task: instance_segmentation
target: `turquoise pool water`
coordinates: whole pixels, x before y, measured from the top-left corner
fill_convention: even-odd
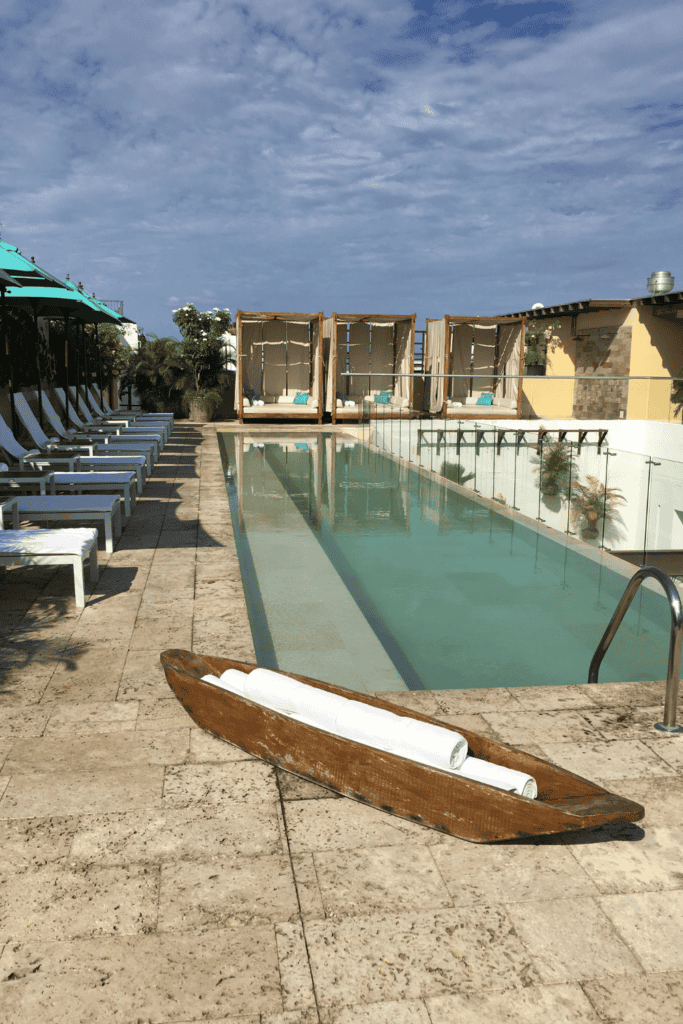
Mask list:
[[[571,684],[586,681],[591,657],[624,589],[627,577],[562,543],[537,532],[528,522],[515,521],[380,453],[330,435],[260,438],[252,435],[220,435],[223,458],[257,658],[259,663],[338,682],[370,665],[361,688],[374,689],[423,689]],[[665,677],[669,638],[669,609],[663,597],[642,587],[601,666],[600,681],[646,680]]]

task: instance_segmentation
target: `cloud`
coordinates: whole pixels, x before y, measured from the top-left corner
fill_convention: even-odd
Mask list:
[[[620,292],[625,279],[639,295],[653,263],[674,264],[679,247],[674,209],[680,210],[680,108],[682,14],[671,4],[662,18],[659,3],[438,3],[425,10],[404,0],[365,0],[234,3],[226,0],[11,1],[0,46],[3,69],[0,162],[4,238],[29,249],[41,266],[82,280],[88,289],[124,299],[126,313],[157,333],[172,333],[170,308],[186,298],[240,308],[417,311],[419,318],[450,312],[493,313],[530,306],[541,286],[549,302]],[[593,268],[597,258],[603,274],[596,284]]]

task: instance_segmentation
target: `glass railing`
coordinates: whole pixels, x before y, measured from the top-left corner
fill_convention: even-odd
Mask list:
[[[635,419],[674,423],[683,421],[683,382],[669,377],[609,376],[584,375],[564,376],[536,376],[546,367],[528,367],[525,376],[472,374],[446,375],[400,375],[412,381],[412,401],[402,411],[403,416],[444,414],[454,418],[482,416],[501,419],[580,420],[602,420]],[[372,417],[383,414],[375,405],[373,392],[382,386],[385,379],[387,389],[397,394],[398,375],[346,373],[342,375],[347,393],[364,407],[365,416]],[[403,389],[407,395],[410,389],[406,379]]]
[[[391,417],[374,408],[375,402],[364,402],[363,440],[389,453],[559,531],[574,536],[597,548],[604,548],[636,564],[653,564],[683,579],[683,461],[640,455],[610,443],[609,422],[597,422],[602,419],[570,420],[554,425],[550,417],[531,422],[513,418],[505,421],[453,415],[431,415],[403,410]],[[488,412],[488,407],[476,407],[477,411]]]

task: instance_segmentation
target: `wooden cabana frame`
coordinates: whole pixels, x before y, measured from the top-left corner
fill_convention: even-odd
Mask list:
[[[326,351],[326,384],[325,407],[334,422],[362,419],[364,400],[383,390],[392,390],[394,399],[387,405],[372,404],[372,415],[394,418],[411,413],[413,397],[413,376],[396,376],[414,373],[415,323],[416,315],[358,314],[334,313],[323,322],[323,334]],[[357,404],[347,408],[337,396],[339,391]],[[349,372],[362,373],[362,377],[342,377],[347,370],[347,360]]]
[[[238,310],[236,316],[237,363],[235,389],[235,407],[240,424],[247,419],[306,419],[321,423],[323,410],[323,352],[322,339],[323,311],[313,314]],[[253,406],[243,396],[244,387],[251,388],[262,397],[265,404]],[[309,398],[306,404],[294,404],[294,397],[298,391],[308,391]]]
[[[431,375],[427,403],[430,414],[459,419],[473,418],[482,419],[520,418],[522,406],[522,375],[524,359],[525,318],[455,316],[447,315],[440,319],[427,319],[425,341],[425,374]],[[475,404],[482,394],[492,392],[494,397],[491,405]],[[466,375],[453,378],[447,375]]]

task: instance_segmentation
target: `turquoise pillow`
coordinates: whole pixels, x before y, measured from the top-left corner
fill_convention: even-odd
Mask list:
[[[308,451],[308,444],[306,443],[295,443],[295,448],[299,450],[303,450]]]
[[[374,402],[377,404],[390,404],[392,393],[388,392],[386,393],[382,393],[374,395]]]
[[[490,406],[493,402],[493,393],[484,393],[478,397],[475,404],[478,405],[485,405]]]
[[[294,399],[294,404],[302,404],[306,405],[309,396],[309,392],[303,392],[297,392],[297,393]]]

